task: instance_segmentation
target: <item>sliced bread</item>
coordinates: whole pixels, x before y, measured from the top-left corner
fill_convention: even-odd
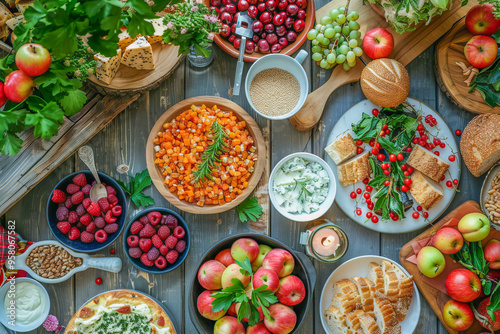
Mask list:
[[[375,284],[367,278],[359,277],[354,277],[353,279],[355,282],[360,296],[362,308],[365,313],[373,317],[373,300],[375,296]]]
[[[396,274],[399,280],[399,295],[397,301],[393,305],[399,322],[403,321],[408,313],[411,303],[413,295],[414,290],[413,281],[413,276],[407,276],[398,266],[392,265],[393,270]]]
[[[337,308],[344,314],[348,314],[354,311],[358,306],[358,304],[347,295],[343,294],[337,294],[332,298],[331,305]]]
[[[440,182],[441,178],[449,169],[450,165],[430,151],[420,146],[415,146],[406,163],[411,166],[425,175],[437,182]]]
[[[365,314],[362,310],[356,310],[346,315],[345,316],[346,324],[350,329],[354,331],[358,331],[362,332],[360,320],[360,317]]]
[[[328,154],[337,165],[345,161],[350,158],[354,157],[357,153],[357,148],[351,135],[349,133],[339,138],[333,142],[325,148],[326,153]]]
[[[374,312],[377,324],[381,334],[401,334],[401,327],[400,325],[393,307],[389,300],[384,298],[375,298],[374,303]]]
[[[354,184],[365,179],[369,177],[371,173],[371,167],[369,161],[369,152],[368,151],[356,156],[337,166],[337,174],[340,182],[342,186],[346,186],[352,184]]]
[[[419,171],[415,171],[411,176],[412,184],[410,190],[410,192],[413,197],[425,210],[429,210],[433,207],[443,198],[444,194],[443,187],[437,182],[428,177]]]
[[[365,313],[365,314],[359,316],[359,318],[360,324],[364,334],[381,334],[380,330],[374,318],[374,317],[371,316]]]
[[[343,313],[339,309],[334,306],[331,306],[325,311],[324,316],[325,318],[328,326],[332,332],[332,334],[346,334],[347,328],[345,318]]]
[[[385,293],[384,286],[384,275],[382,269],[378,263],[372,262],[368,265],[368,279],[374,283],[376,291],[379,293],[383,294]]]

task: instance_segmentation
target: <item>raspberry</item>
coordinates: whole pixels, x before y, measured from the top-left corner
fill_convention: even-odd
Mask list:
[[[71,224],[73,224],[79,221],[79,217],[77,213],[75,211],[71,211],[70,213],[69,211],[68,222]]]
[[[166,267],[167,263],[165,258],[162,256],[158,256],[158,257],[155,262],[155,264],[158,269],[162,269]],[[160,319],[158,319],[158,325],[163,326],[161,325],[160,324]],[[163,319],[162,316],[161,319]]]
[[[143,226],[144,225],[141,222],[137,221],[134,222],[133,222],[130,228],[130,232],[133,234],[137,234],[142,230]]]
[[[157,212],[151,212],[147,214],[147,216],[150,222],[153,226],[156,226],[160,221],[162,217],[161,213]]]
[[[63,207],[59,207],[56,211],[56,218],[60,221],[65,221],[67,220],[69,215],[69,211],[66,207],[62,206]]]
[[[70,232],[69,230],[68,236],[70,240],[75,240],[79,238],[80,236],[80,232],[78,228],[76,227],[71,227]]]
[[[161,238],[157,235],[153,235],[152,238],[152,242],[153,244],[156,248],[160,248],[163,244],[163,242]]]
[[[84,194],[88,196],[90,193],[90,191],[92,187],[90,184],[88,184],[83,187],[81,189]]]
[[[176,244],[178,240],[175,236],[171,235],[166,239],[165,244],[169,249],[174,249]]]
[[[111,194],[108,194],[108,200],[110,204],[114,206],[115,205],[118,203],[118,199],[115,195]]]
[[[80,237],[82,242],[86,243],[90,243],[94,241],[94,234],[90,233],[86,231],[82,231]]]
[[[106,241],[108,237],[108,236],[105,230],[99,229],[95,234],[95,238],[97,242],[101,243]]]
[[[82,203],[83,206],[86,210],[89,207],[92,202],[91,202],[90,198],[85,198]]]
[[[162,240],[165,240],[170,234],[170,230],[167,226],[163,225],[158,229],[157,233]]]
[[[181,226],[177,226],[174,230],[174,232],[173,233],[176,238],[181,239],[185,236],[185,232],[183,228]]]
[[[97,228],[104,228],[105,224],[106,226],[105,220],[101,217],[96,217],[94,220],[95,223]]]
[[[87,180],[85,174],[81,173],[77,175],[73,178],[73,183],[81,187],[83,187],[87,184]]]
[[[71,208],[73,207],[73,203],[72,203],[70,198],[67,198],[64,204],[66,208],[70,209]]]
[[[169,249],[166,245],[162,245],[160,248],[160,252],[162,255],[166,255],[168,253]]]
[[[113,187],[109,186],[106,186],[107,194],[116,195],[116,191]]]
[[[78,216],[83,216],[86,212],[86,211],[82,204],[80,204],[76,209],[76,214],[77,212]]]
[[[99,205],[97,203],[91,202],[91,203],[87,209],[87,212],[93,216],[95,216],[96,217],[101,215],[101,211]]]
[[[139,240],[138,236],[134,235],[132,235],[127,238],[127,244],[131,247],[137,247],[139,244]]]
[[[159,255],[159,251],[156,247],[152,247],[147,253],[148,259],[151,261],[153,261],[157,259]]]
[[[66,189],[66,192],[71,195],[76,193],[76,192],[80,191],[80,187],[77,185],[73,184],[69,184]]]
[[[68,222],[60,222],[57,224],[57,228],[64,234],[68,233],[70,231],[71,227],[70,223]]]
[[[104,227],[104,231],[106,231],[106,233],[111,234],[117,232],[119,229],[119,225],[115,223],[111,223],[113,224],[109,224]]]
[[[53,191],[52,200],[53,202],[58,203],[64,203],[66,200],[66,196],[64,192],[60,190],[56,189]]]
[[[148,252],[152,245],[151,239],[145,238],[141,238],[139,241],[139,246],[143,252]]]
[[[90,222],[87,226],[85,230],[90,233],[94,233],[96,229],[96,225],[94,221]]]
[[[180,253],[184,252],[184,251],[186,247],[186,242],[183,240],[179,240],[175,247],[176,250]]]
[[[139,247],[133,247],[128,250],[129,254],[132,258],[140,258],[142,254],[143,253]]]
[[[148,224],[149,222],[149,220],[147,216],[144,216],[140,218],[139,221],[144,225]]]
[[[175,263],[178,258],[179,255],[177,251],[176,250],[172,250],[167,253],[166,258],[167,262],[171,264]]]
[[[90,215],[88,214],[86,214],[81,217],[80,218],[80,222],[84,225],[86,226],[89,225],[92,220]]]
[[[102,198],[98,200],[98,202],[100,209],[104,212],[108,211],[110,209],[110,205],[108,199],[106,198]]]
[[[177,218],[171,215],[168,215],[166,220],[165,223],[170,229],[175,229],[176,226],[177,228],[178,223]]]
[[[148,237],[148,238],[153,236],[156,232],[155,228],[150,224],[149,223],[144,226],[144,228],[140,231],[139,235],[141,238],[144,237]]]
[[[120,216],[122,212],[122,207],[118,205],[114,206],[111,210],[113,215],[116,217]]]
[[[143,255],[142,253],[141,259],[140,257],[141,262],[147,266],[153,266],[154,264],[154,262],[149,260],[147,254],[148,253],[144,253]]]
[[[108,211],[105,216],[105,221],[109,224],[115,223],[117,219],[114,217],[113,216],[111,211]]]

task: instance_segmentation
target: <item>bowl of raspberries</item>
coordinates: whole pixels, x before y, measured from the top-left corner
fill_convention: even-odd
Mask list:
[[[81,171],[69,175],[60,181],[51,193],[47,206],[47,219],[51,230],[57,240],[75,251],[91,252],[103,249],[109,245],[119,236],[125,225],[126,211],[126,200],[124,192],[116,182],[111,177],[99,172],[100,181],[106,186],[108,197],[99,199],[98,203],[92,202],[89,196],[90,190],[95,181],[90,171]]]
[[[170,272],[179,266],[186,259],[190,246],[190,238],[188,226],[182,217],[173,211],[165,208],[151,208],[141,212],[130,221],[126,228],[123,240],[125,252],[130,261],[138,268],[143,271],[154,274]]]

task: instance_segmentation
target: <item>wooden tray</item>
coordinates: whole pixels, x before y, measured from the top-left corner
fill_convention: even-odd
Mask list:
[[[90,76],[89,80],[97,91],[102,94],[119,95],[132,95],[136,93],[153,89],[159,85],[164,80],[168,78],[182,61],[185,57],[178,55],[179,46],[157,43],[152,44],[153,56],[155,63],[155,70],[138,70],[121,64],[118,71],[109,85],[99,80],[94,76]]]
[[[358,12],[360,16],[358,21],[361,26],[360,30],[363,36],[370,29],[380,27],[387,29],[393,34],[395,45],[390,57],[399,61],[405,66],[440,38],[458,21],[463,18],[471,7],[477,4],[477,0],[470,0],[466,6],[461,6],[461,0],[454,0],[452,8],[441,15],[433,18],[429,25],[420,24],[417,29],[400,34],[396,33],[382,17],[368,5],[363,5],[363,1],[352,1],[349,8]],[[358,60],[358,65],[346,73],[340,65],[334,68],[328,81],[309,95],[304,105],[299,112],[290,118],[291,123],[297,130],[306,131],[314,127],[320,119],[329,96],[338,88],[345,84],[358,81],[364,66],[362,62]],[[320,18],[327,15],[331,9],[345,4],[345,0],[333,0],[323,7],[316,11],[316,17]],[[369,60],[364,54],[362,59]]]
[[[413,255],[413,249],[411,243],[434,235],[441,227],[455,217],[462,207],[464,205],[468,203],[479,209],[480,209],[479,204],[474,201],[467,201],[455,209],[430,228],[410,241],[401,248],[399,255],[400,262],[407,271],[414,277],[414,281],[418,287],[420,292],[425,298],[441,322],[450,334],[458,334],[458,332],[448,327],[445,323],[442,316],[442,307],[451,298],[446,294],[421,280],[421,274],[416,265],[406,260],[409,256]],[[482,332],[488,332],[484,328],[480,326],[478,322],[474,321],[473,325],[468,330],[460,333],[468,334],[476,334]]]
[[[468,94],[469,88],[464,82],[468,77],[463,75],[462,70],[456,63],[457,61],[464,62],[468,67],[469,65],[463,53],[465,45],[472,36],[465,26],[465,17],[457,23],[443,38],[438,44],[436,50],[436,56],[435,69],[436,79],[441,89],[453,103],[465,110],[475,113],[500,113],[500,106],[496,106],[492,108],[485,103],[480,93],[476,91]]]
[[[263,135],[259,127],[253,118],[237,104],[224,98],[208,96],[200,96],[184,100],[176,104],[166,111],[158,120],[153,127],[147,141],[146,154],[147,167],[153,183],[162,196],[173,205],[180,210],[196,214],[214,214],[227,211],[235,207],[248,197],[259,183],[266,165],[266,147]],[[164,177],[159,169],[154,162],[156,158],[154,148],[155,144],[153,142],[159,132],[163,130],[163,124],[168,122],[193,105],[201,105],[202,103],[209,107],[216,105],[222,110],[229,110],[233,111],[239,120],[244,120],[250,133],[254,139],[257,150],[258,157],[253,174],[250,178],[248,187],[239,195],[232,202],[221,205],[208,205],[201,207],[194,203],[190,203],[180,199],[169,191],[164,182]]]

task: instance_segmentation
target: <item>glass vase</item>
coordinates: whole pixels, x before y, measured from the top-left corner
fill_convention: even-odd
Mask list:
[[[190,49],[191,50],[187,57],[192,66],[199,68],[202,68],[207,66],[210,65],[214,58],[214,54],[213,51],[212,46],[208,46],[203,49],[205,49],[211,51],[211,52],[210,56],[206,57],[201,55],[197,55],[193,46],[191,46]]]

